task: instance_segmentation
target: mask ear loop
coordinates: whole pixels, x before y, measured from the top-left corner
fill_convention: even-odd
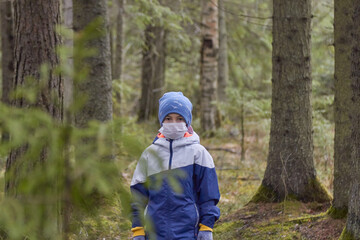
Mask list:
[[[193,134],[193,129],[191,125],[188,127],[188,132],[189,134]]]

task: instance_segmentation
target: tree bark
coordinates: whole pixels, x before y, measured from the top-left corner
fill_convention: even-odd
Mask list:
[[[143,50],[142,66],[141,89],[140,109],[139,114],[139,121],[145,121],[157,116],[158,112],[158,101],[162,95],[164,87],[165,81],[165,70],[166,48],[166,32],[164,27],[160,26],[148,25],[145,31],[145,46]]]
[[[61,42],[56,30],[56,25],[60,23],[60,5],[58,0],[40,0],[34,1],[14,0],[14,57],[14,80],[13,85],[15,89],[31,81],[31,86],[36,86],[39,92],[35,103],[30,103],[25,99],[18,96],[12,101],[12,105],[25,108],[30,107],[36,107],[48,112],[55,119],[61,121],[63,116],[63,82],[60,76],[53,72],[54,67],[59,64],[59,59],[55,52],[56,48]],[[6,193],[10,195],[17,195],[17,188],[18,181],[23,173],[24,168],[31,168],[30,163],[23,162],[23,163],[18,162],[19,158],[25,151],[27,147],[22,147],[11,152],[6,164]],[[49,68],[49,74],[46,85],[40,82],[40,65],[47,64]],[[42,158],[39,162],[45,161],[45,153]]]
[[[226,13],[225,11],[224,0],[217,0],[219,1],[218,5],[219,17],[219,48],[218,69],[218,100],[221,101],[225,101],[226,99],[226,93],[225,91],[227,87],[228,77],[228,65],[227,44],[227,39],[226,18]]]
[[[344,232],[351,237],[346,239],[360,239],[360,106],[360,36],[360,0],[352,0],[353,12],[352,14],[353,28],[351,32],[352,39],[351,48],[351,58],[350,56],[351,64],[351,87],[352,91],[351,106],[351,134],[352,150],[353,168],[351,189],[349,197],[349,207],[346,226]]]
[[[73,11],[72,0],[62,0],[63,6],[62,4],[63,16],[63,22],[65,27],[69,29],[73,29]],[[72,76],[65,76],[64,79],[64,109],[68,109],[73,102],[73,80]],[[70,39],[66,39],[65,38],[64,43],[67,47],[72,48],[73,44],[73,40],[71,37]],[[72,68],[73,66],[73,58],[71,55],[68,61],[67,65],[68,63]]]
[[[14,43],[13,22],[12,5],[10,0],[5,0],[0,2],[1,32],[1,41],[2,63],[2,101],[5,103],[10,104],[9,94],[11,90],[14,73],[14,57],[13,53],[14,49]]]
[[[116,22],[116,34],[115,49],[114,70],[114,74],[113,79],[119,79],[121,78],[122,68],[122,56],[123,50],[122,52],[123,44],[123,24],[124,4],[124,0],[117,0],[116,3],[118,10]]]
[[[344,240],[351,239],[356,240],[360,239],[360,189],[360,185],[358,179],[356,179],[351,185],[350,189],[349,200],[349,206],[346,225],[341,237],[339,238]],[[347,238],[342,237],[346,234]]]
[[[121,83],[122,81],[122,68],[123,46],[123,35],[124,15],[125,11],[124,10],[124,0],[118,0],[116,1],[118,10],[117,14],[116,25],[116,29],[115,50],[114,63],[113,76],[113,80],[115,80]],[[121,116],[121,108],[122,94],[121,89],[117,89],[119,90],[115,91],[115,95],[117,103],[117,107],[114,106],[114,112]]]
[[[272,83],[272,108],[269,150],[266,169],[262,184],[252,201],[281,201],[287,198],[294,198],[301,201],[316,201],[321,202],[330,201],[330,197],[317,179],[313,159],[313,149],[311,93],[311,81],[310,48],[311,0],[295,0],[291,1],[273,0],[273,52],[272,61],[273,67],[272,72],[273,76]]]
[[[217,109],[215,104],[217,99],[217,81],[218,73],[217,60],[219,47],[218,30],[218,11],[217,0],[203,0],[202,7],[202,35],[201,58],[200,87],[201,96],[200,97],[200,104],[201,126],[202,130],[211,135],[216,129],[216,119]]]
[[[75,72],[79,72],[85,66],[89,68],[89,73],[86,79],[76,84],[76,94],[85,94],[87,99],[83,107],[79,112],[75,114],[75,122],[77,126],[82,127],[86,126],[89,120],[96,120],[104,122],[112,119],[112,89],[111,66],[110,43],[109,36],[106,32],[108,23],[107,2],[106,0],[73,0],[73,26],[75,33],[79,33],[80,31],[84,30],[87,25],[100,18],[101,18],[101,26],[96,29],[100,37],[90,40],[87,44],[88,47],[97,49],[97,53],[93,56],[85,58],[80,62],[74,62]]]
[[[349,57],[351,54],[351,36],[349,33],[352,29],[352,25],[351,4],[351,0],[334,0],[334,30],[335,52],[335,92],[334,111],[335,127],[334,150],[334,190],[332,206],[329,212],[332,217],[337,218],[341,218],[345,217],[347,212],[349,199],[349,190],[351,181],[353,165],[351,157],[351,125],[350,114],[351,112],[349,106],[351,106],[351,81],[350,77],[351,73],[351,62]]]

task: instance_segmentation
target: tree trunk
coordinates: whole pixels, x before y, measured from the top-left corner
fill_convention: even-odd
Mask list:
[[[122,70],[122,66],[123,44],[123,36],[124,14],[124,0],[118,0],[116,1],[118,10],[116,24],[115,54],[114,61],[113,79],[116,80],[121,83],[122,81],[122,76],[121,78]],[[118,89],[115,93],[117,104],[118,107],[114,107],[114,112],[115,112],[119,115],[121,115],[121,108],[122,94],[121,89]]]
[[[116,0],[116,6],[118,9],[117,17],[116,22],[116,38],[115,45],[116,45],[115,49],[114,70],[114,74],[113,79],[120,79],[122,70],[122,56],[123,50],[122,52],[123,44],[123,24],[124,4],[124,0]]]
[[[270,140],[266,171],[261,186],[251,201],[281,201],[287,198],[293,198],[303,201],[316,201],[321,202],[330,201],[330,197],[317,178],[313,160],[313,147],[311,101],[311,85],[310,44],[311,0],[284,1],[280,0],[273,0],[273,54],[272,61],[273,67],[272,72],[273,76],[272,83],[272,108]]]
[[[158,100],[162,95],[165,82],[165,69],[166,47],[166,32],[162,26],[156,26],[148,25],[145,31],[145,46],[143,50],[142,68],[141,89],[140,109],[139,114],[139,120],[141,121],[148,120],[152,117],[156,117],[158,113]]]
[[[15,89],[31,81],[31,86],[37,86],[39,93],[36,102],[33,104],[22,98],[17,97],[11,104],[24,108],[31,107],[36,107],[45,110],[56,119],[61,121],[63,114],[63,82],[60,76],[53,72],[54,67],[59,64],[59,59],[56,53],[56,48],[61,42],[56,30],[56,25],[60,24],[60,5],[58,0],[43,0],[33,1],[15,0],[14,3],[14,67],[14,89]],[[22,147],[11,152],[7,161],[6,168],[6,193],[12,195],[17,195],[17,188],[18,181],[21,177],[20,175],[24,169],[30,168],[30,163],[23,162],[22,164],[18,161],[19,157],[24,153],[27,147]],[[47,63],[49,70],[48,83],[44,85],[40,81],[40,66]],[[44,161],[45,153],[39,161],[40,162]]]
[[[215,131],[216,125],[216,119],[217,109],[215,104],[217,99],[217,79],[218,75],[217,60],[219,46],[218,35],[218,11],[217,0],[203,0],[202,11],[202,35],[201,58],[200,88],[201,95],[200,100],[201,129],[207,134],[211,134]]]
[[[1,41],[2,63],[2,101],[5,103],[10,104],[9,94],[11,89],[14,71],[14,61],[13,57],[14,45],[13,20],[12,7],[10,0],[4,0],[0,2],[1,32]]]
[[[334,0],[334,30],[335,52],[335,94],[334,109],[335,127],[334,150],[334,190],[332,206],[329,212],[330,216],[337,218],[341,218],[345,217],[348,209],[349,194],[353,165],[351,158],[351,130],[350,111],[349,106],[351,106],[351,81],[350,77],[351,71],[351,64],[349,56],[351,55],[351,36],[349,33],[352,28],[351,4],[351,0]]]
[[[352,100],[351,119],[351,134],[352,150],[353,168],[351,190],[349,196],[349,207],[346,226],[342,235],[352,236],[344,239],[360,239],[360,106],[360,55],[360,33],[359,35],[360,27],[360,0],[352,0],[353,11],[352,18],[353,24],[353,28],[350,32],[352,37],[351,52],[351,76],[350,74],[352,94],[351,102]],[[350,4],[349,8],[351,8]]]
[[[77,126],[82,127],[86,126],[89,120],[96,120],[104,122],[112,119],[112,89],[111,66],[110,44],[109,35],[107,32],[108,19],[107,12],[107,0],[73,0],[73,26],[75,33],[82,31],[87,25],[100,18],[101,22],[101,26],[96,29],[97,33],[92,33],[100,36],[95,39],[90,40],[86,45],[90,48],[94,48],[98,51],[94,56],[88,57],[79,62],[75,62],[75,72],[78,72],[82,70],[84,66],[88,67],[89,73],[86,79],[76,84],[76,94],[85,94],[87,99],[83,107],[75,116],[75,122]]]
[[[62,0],[63,6],[62,4],[63,14],[63,22],[65,27],[69,29],[73,29],[73,11],[72,0]],[[65,76],[64,79],[64,108],[67,109],[69,108],[73,101],[73,81],[72,76]],[[66,39],[65,38],[64,43],[67,47],[72,48],[73,44],[73,39],[69,38],[71,39]],[[68,64],[72,67],[73,67],[73,57],[71,56],[68,60]]]
[[[357,178],[351,185],[350,189],[349,198],[349,206],[346,225],[341,237],[338,239],[343,240],[356,240],[360,239],[360,186],[359,181]]]
[[[228,78],[228,65],[227,44],[227,39],[226,18],[226,14],[224,4],[224,0],[217,0],[219,1],[218,5],[219,17],[219,48],[218,69],[218,100],[221,101],[225,101],[226,99],[226,93],[225,91],[227,86]]]

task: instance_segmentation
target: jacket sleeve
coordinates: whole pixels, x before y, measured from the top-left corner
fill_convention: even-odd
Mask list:
[[[197,194],[197,205],[199,206],[200,224],[200,231],[203,230],[212,231],[213,226],[216,221],[220,216],[220,209],[216,206],[220,199],[220,194],[218,185],[218,181],[214,163],[212,158],[210,154],[204,147],[195,155],[195,187]]]
[[[132,228],[133,236],[140,236],[145,234],[143,226],[144,220],[144,211],[148,201],[149,194],[148,189],[146,186],[147,171],[147,167],[146,152],[144,152],[140,158],[137,165],[132,179],[130,188],[132,196],[132,201],[131,205],[132,211]]]

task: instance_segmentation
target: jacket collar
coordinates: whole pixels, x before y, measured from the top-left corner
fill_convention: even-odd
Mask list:
[[[194,132],[191,134],[187,132],[188,133],[185,133],[184,137],[183,137],[179,139],[173,140],[173,146],[181,146],[194,144],[198,144],[200,143],[200,139],[198,135]],[[164,135],[160,133],[159,132],[153,142],[153,144],[162,146],[167,147],[169,146],[169,139],[166,139]]]

